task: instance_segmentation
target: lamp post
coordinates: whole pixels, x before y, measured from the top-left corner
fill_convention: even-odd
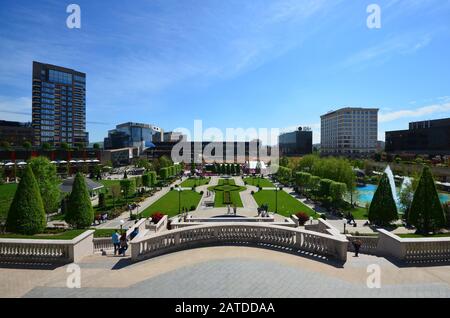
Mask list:
[[[278,211],[278,197],[277,199],[278,195],[278,191],[282,190],[284,188],[280,187],[276,187],[276,191],[275,189],[276,195],[276,202],[275,213],[279,212]]]
[[[181,212],[181,191],[182,191],[180,187],[177,187],[176,189],[178,192],[178,198],[179,208],[179,212],[178,214],[182,213]]]
[[[120,231],[122,234],[123,226],[125,222],[124,220],[120,220]]]
[[[311,226],[313,222],[313,218],[311,215],[309,219],[310,221]]]
[[[344,230],[343,234],[346,234],[346,228],[347,220],[345,217],[343,220]]]

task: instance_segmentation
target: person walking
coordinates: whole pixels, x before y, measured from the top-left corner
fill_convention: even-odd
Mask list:
[[[358,257],[359,251],[361,247],[362,243],[360,240],[355,240],[354,242],[353,240],[353,244],[352,242],[355,251],[355,255],[353,256]]]
[[[120,244],[119,255],[125,256],[125,253],[128,248],[128,244],[126,234],[126,232],[123,232],[120,238]]]
[[[115,231],[112,235],[112,241],[114,248],[114,255],[116,255],[120,247],[120,236],[117,230],[115,230]]]

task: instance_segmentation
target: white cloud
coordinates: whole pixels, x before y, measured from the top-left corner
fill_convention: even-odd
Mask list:
[[[450,112],[450,102],[445,103],[437,104],[422,107],[415,109],[409,109],[401,110],[390,112],[380,112],[379,117],[379,122],[382,123],[408,118],[414,118],[427,116],[435,114],[442,113]]]

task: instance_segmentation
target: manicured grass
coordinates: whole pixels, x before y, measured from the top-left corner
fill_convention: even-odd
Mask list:
[[[313,217],[318,218],[319,216],[316,212],[284,191],[278,191],[278,214],[285,216],[290,216],[299,212],[304,212]],[[253,196],[260,207],[263,204],[268,204],[270,213],[275,211],[276,195],[275,190],[263,190],[256,192]]]
[[[116,230],[117,229],[95,229],[94,237],[96,238],[100,238],[111,237],[112,235]]]
[[[346,211],[346,213],[351,212],[355,220],[367,220],[368,218],[368,213],[366,208],[360,207],[356,207],[350,210]]]
[[[256,178],[250,177],[248,177],[243,179],[247,184],[252,185],[257,187],[268,188],[275,188],[275,186],[272,182],[267,179],[258,177]]]
[[[196,186],[200,186],[204,185],[209,184],[210,180],[210,178],[201,179],[199,178],[189,178],[181,183],[180,186],[183,188],[190,188]]]
[[[228,205],[224,201],[224,193],[229,192],[230,194],[231,206],[243,207],[243,205],[239,192],[246,190],[246,187],[236,186],[233,179],[220,179],[217,186],[212,186],[207,189],[215,192],[214,205],[216,207],[224,207]]]
[[[443,233],[431,235],[426,236],[421,234],[418,234],[413,233],[409,234],[398,234],[396,235],[402,238],[435,238],[446,237],[450,237],[450,233]]]
[[[160,212],[169,216],[170,217],[177,215],[179,212],[179,192],[174,190],[169,192],[158,200],[153,204],[143,211],[141,214],[142,217],[147,217],[156,212]],[[181,192],[181,210],[186,209],[190,210],[192,206],[198,207],[197,206],[201,198],[200,194],[194,191],[187,190]]]
[[[111,187],[111,186],[116,185],[120,186],[120,180],[97,180],[99,181],[94,180],[93,181],[103,184],[108,190],[109,193],[111,191],[109,191]]]
[[[71,240],[86,231],[86,230],[82,229],[80,230],[69,230],[58,233],[52,234],[48,233],[32,235],[10,234],[2,234],[1,233],[0,238],[25,239],[40,239],[61,240]]]
[[[11,184],[6,184],[0,185],[0,218],[2,217],[6,217],[15,194],[17,188],[17,184],[13,183],[9,183]]]

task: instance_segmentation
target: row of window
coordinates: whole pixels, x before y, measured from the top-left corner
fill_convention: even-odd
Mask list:
[[[72,74],[67,73],[55,70],[49,70],[49,81],[56,83],[68,84],[72,84]]]

